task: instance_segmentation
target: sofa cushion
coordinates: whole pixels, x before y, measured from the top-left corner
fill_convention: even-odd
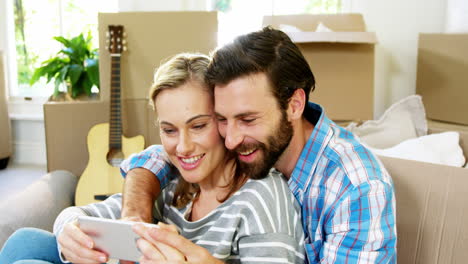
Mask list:
[[[428,128],[426,118],[425,111],[421,96],[417,95],[411,95],[399,101],[386,110],[384,114],[377,120],[369,120],[360,125],[353,123],[349,124],[346,128],[360,138],[360,140],[369,146],[379,149],[383,149],[392,147],[406,140],[415,138],[427,135]]]

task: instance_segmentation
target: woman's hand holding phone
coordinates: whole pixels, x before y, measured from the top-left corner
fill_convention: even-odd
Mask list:
[[[164,263],[160,261],[171,261],[171,263],[185,263],[185,258],[183,254],[178,250],[174,248],[163,243],[156,241],[149,235],[149,231],[153,228],[148,226],[137,224],[133,226],[134,233],[135,232],[142,238],[137,241],[137,245],[143,256],[142,256],[140,260],[140,264],[153,263]],[[159,228],[154,229],[163,229],[176,235],[178,235],[178,232],[175,226],[165,224],[160,222],[158,224]]]
[[[175,226],[159,223],[160,228],[151,228],[141,225],[134,225],[133,230],[142,238],[136,243],[143,255],[140,260],[140,264],[151,264],[155,263],[162,264],[188,263],[195,264],[201,263],[206,264],[213,264],[224,263],[213,256],[204,248],[195,244],[177,233]],[[159,254],[155,253],[158,249]]]
[[[97,264],[104,263],[108,261],[108,256],[104,253],[93,249],[94,247],[94,242],[92,238],[84,233],[79,227],[77,221],[73,221],[65,225],[57,240],[61,248],[61,253],[66,260],[74,263],[78,263]]]

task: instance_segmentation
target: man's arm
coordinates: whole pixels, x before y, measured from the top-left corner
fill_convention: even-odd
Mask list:
[[[171,165],[161,145],[153,145],[141,152],[132,155],[121,164],[121,172],[125,179],[123,194],[122,209],[122,218],[139,221],[152,222],[152,210],[155,198],[159,195],[160,192],[176,174],[170,173],[171,169]]]
[[[136,168],[131,170],[127,173],[123,192],[122,211],[122,218],[127,218],[150,223],[152,220],[152,210],[154,201],[161,191],[159,180],[151,171],[143,168]]]

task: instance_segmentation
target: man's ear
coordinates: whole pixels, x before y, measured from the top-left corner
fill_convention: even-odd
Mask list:
[[[288,106],[288,110],[287,110],[289,122],[290,121],[296,120],[302,118],[302,115],[304,111],[306,103],[306,98],[305,91],[302,89],[296,89],[293,94],[289,101]]]

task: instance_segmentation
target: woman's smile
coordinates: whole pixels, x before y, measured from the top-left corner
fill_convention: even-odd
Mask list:
[[[178,156],[178,159],[181,167],[185,170],[192,170],[197,168],[201,163],[205,155],[206,154],[202,154],[198,155],[189,157],[182,157]]]

